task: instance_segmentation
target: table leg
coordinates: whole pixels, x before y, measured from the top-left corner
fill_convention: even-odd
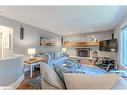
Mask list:
[[[34,71],[34,65],[32,68],[32,71]]]
[[[33,69],[32,71],[33,68],[31,64],[30,69],[30,78],[32,78],[32,73]]]
[[[82,67],[81,66],[80,62],[79,64],[78,62],[78,68]]]
[[[78,60],[78,68],[82,67],[81,66],[80,61],[82,60]]]

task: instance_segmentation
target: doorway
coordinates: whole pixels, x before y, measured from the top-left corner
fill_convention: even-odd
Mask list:
[[[0,58],[2,58],[3,60],[4,56],[5,56],[9,54],[10,54],[13,49],[13,29],[9,27],[4,26],[0,26]]]

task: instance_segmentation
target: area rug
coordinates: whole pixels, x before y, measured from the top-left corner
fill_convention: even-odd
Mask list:
[[[29,82],[28,80],[28,84],[29,84],[35,88],[36,89],[41,89],[41,78],[42,76],[40,74],[39,76],[32,78]]]

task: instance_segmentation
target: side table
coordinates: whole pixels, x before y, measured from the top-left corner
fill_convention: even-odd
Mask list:
[[[39,65],[43,60],[43,62],[47,62],[47,58],[40,58],[36,57],[38,58],[28,59],[30,60],[26,60],[23,62],[27,64],[25,65],[28,65],[30,69],[30,78],[34,77],[33,76],[32,70],[33,71],[34,70],[34,66]]]

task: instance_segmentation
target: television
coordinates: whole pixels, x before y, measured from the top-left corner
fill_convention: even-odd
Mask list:
[[[111,52],[111,49],[115,49],[115,52],[117,52],[117,39],[112,39],[108,40],[100,41],[99,51],[100,49],[100,51],[104,51]]]

